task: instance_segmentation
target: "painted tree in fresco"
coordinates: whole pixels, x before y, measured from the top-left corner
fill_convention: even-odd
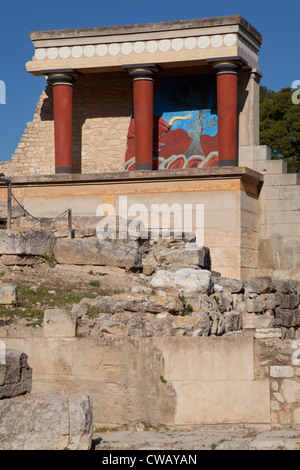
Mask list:
[[[200,155],[204,155],[201,145],[201,137],[205,129],[215,126],[218,121],[215,119],[207,120],[205,110],[211,110],[212,113],[216,113],[216,109],[215,76],[204,76],[197,75],[189,77],[188,81],[182,83],[177,88],[170,91],[169,99],[172,107],[178,111],[194,110],[197,111],[197,115],[191,124],[188,134],[192,140],[191,144],[187,152],[185,152],[186,157]]]

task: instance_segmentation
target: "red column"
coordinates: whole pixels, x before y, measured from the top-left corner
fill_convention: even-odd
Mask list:
[[[55,144],[55,173],[72,173],[72,125],[73,103],[73,87],[74,75],[61,73],[48,76],[48,83],[52,83],[53,89],[54,126]]]
[[[214,64],[213,68],[217,73],[217,102],[218,124],[218,136],[219,158],[219,166],[238,166],[238,126],[237,103],[237,89],[238,71],[240,67],[239,63],[227,62]]]
[[[153,170],[153,93],[155,73],[156,72],[155,68],[137,68],[130,71],[129,76],[133,78],[133,90],[134,112],[135,138],[135,170]]]

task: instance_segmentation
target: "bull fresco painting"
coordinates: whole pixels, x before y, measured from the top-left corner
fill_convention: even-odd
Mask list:
[[[215,76],[209,75],[193,75],[189,76],[169,77],[160,78],[156,80],[154,91],[153,147],[153,169],[170,169],[212,167],[218,167],[218,129],[216,105],[216,87]],[[134,170],[135,164],[135,142],[134,119],[133,114],[129,127],[125,160],[125,170]]]

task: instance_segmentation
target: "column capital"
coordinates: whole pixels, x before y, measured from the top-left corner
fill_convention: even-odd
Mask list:
[[[66,85],[73,86],[74,83],[80,74],[76,71],[72,69],[66,69],[64,70],[56,70],[42,71],[43,74],[47,76],[47,82],[48,84],[53,86],[58,85]]]
[[[217,75],[224,73],[230,74],[238,74],[239,70],[244,66],[248,65],[246,61],[240,57],[238,56],[235,56],[231,57],[221,57],[217,59],[207,59],[206,62],[210,64]]]
[[[123,65],[122,69],[128,70],[129,77],[131,77],[134,81],[141,80],[145,80],[154,81],[156,74],[162,69],[157,64],[151,63],[149,64],[137,64]]]
[[[216,73],[216,75],[225,74],[232,74],[237,75],[240,70],[242,67],[242,62],[234,61],[220,61],[222,62],[217,62],[212,64],[212,68]]]

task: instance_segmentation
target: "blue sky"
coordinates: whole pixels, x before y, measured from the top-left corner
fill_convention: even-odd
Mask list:
[[[47,2],[39,0],[29,0],[25,2],[18,0],[2,3],[1,8],[0,45],[0,80],[4,81],[6,86],[6,104],[0,104],[0,161],[9,161],[19,142],[28,122],[32,120],[36,105],[40,95],[45,86],[45,78],[32,76],[26,72],[25,63],[33,57],[34,49],[28,35],[29,31],[107,26],[222,16],[240,14],[263,35],[263,43],[259,61],[261,71],[264,75],[261,84],[276,91],[284,87],[291,86],[292,82],[300,79],[299,49],[300,3],[296,1],[264,0],[251,0],[243,2],[239,0],[218,0],[203,2],[196,0],[153,0],[144,2],[140,0],[116,0],[110,1],[74,0],[70,1],[54,0]]]

